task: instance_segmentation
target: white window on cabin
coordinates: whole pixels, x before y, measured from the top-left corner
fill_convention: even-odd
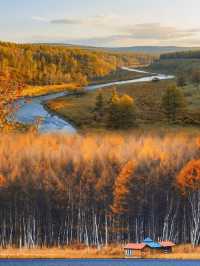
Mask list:
[[[126,252],[127,257],[128,256],[132,256],[133,252],[131,249],[127,249]]]

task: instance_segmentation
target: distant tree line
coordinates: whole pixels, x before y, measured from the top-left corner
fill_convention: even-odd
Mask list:
[[[200,51],[199,49],[191,51],[175,52],[163,54],[161,54],[159,59],[155,60],[153,64],[151,66],[151,70],[154,71],[163,71],[161,72],[166,73],[175,74],[177,77],[177,82],[179,86],[184,86],[188,83],[192,83],[198,86],[199,86],[200,82]]]
[[[89,50],[70,47],[49,45],[22,45],[10,43],[4,43],[0,42],[0,72],[7,74],[12,73],[12,77],[16,80],[26,83],[24,84],[38,85],[59,84],[74,81],[84,86],[87,82],[99,77],[105,76],[119,67],[123,65],[129,65],[142,64],[150,62],[151,56],[143,54],[123,54]]]
[[[199,50],[184,51],[180,52],[176,52],[161,54],[160,57],[161,61],[163,59],[200,59],[200,50],[198,49]]]

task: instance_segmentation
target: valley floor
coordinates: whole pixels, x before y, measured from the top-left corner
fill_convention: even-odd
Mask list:
[[[156,83],[150,82],[146,83],[128,84],[116,86],[119,94],[124,93],[130,95],[135,100],[137,115],[137,128],[132,130],[142,131],[148,129],[156,130],[160,129],[161,132],[181,130],[184,131],[199,130],[200,121],[199,120],[199,101],[200,97],[199,90],[191,85],[183,88],[184,93],[188,104],[188,121],[184,121],[176,125],[168,124],[162,109],[161,100],[164,90],[171,85],[174,84],[174,80],[166,80]],[[78,129],[85,130],[106,130],[106,121],[96,121],[94,118],[94,111],[96,98],[99,92],[99,90],[86,93],[80,96],[74,95],[66,96],[49,101],[45,103],[46,108],[50,111],[60,116],[75,125]],[[107,103],[113,92],[113,87],[109,87],[102,89],[104,100]]]

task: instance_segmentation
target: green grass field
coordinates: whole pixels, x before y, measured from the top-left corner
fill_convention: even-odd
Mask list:
[[[182,88],[188,104],[188,114],[194,118],[195,123],[192,122],[187,124],[172,125],[167,123],[161,104],[162,95],[168,86],[174,84],[175,80],[166,80],[155,83],[145,83],[129,84],[117,86],[117,92],[123,94],[125,93],[134,98],[136,106],[137,118],[137,125],[140,130],[154,128],[162,129],[165,131],[169,129],[174,130],[178,130],[182,128],[195,130],[200,128],[195,124],[200,124],[200,91],[198,88],[191,85]],[[80,96],[74,96],[64,97],[47,102],[46,105],[51,111],[55,112],[66,119],[70,121],[79,128],[83,130],[86,129],[99,129],[106,128],[106,123],[104,121],[100,123],[95,121],[93,111],[95,104],[95,102],[98,91],[93,91]],[[109,100],[113,90],[113,87],[109,87],[102,90],[105,103]]]

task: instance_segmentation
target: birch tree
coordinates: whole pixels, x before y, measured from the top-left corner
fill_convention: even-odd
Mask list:
[[[200,238],[200,160],[192,160],[183,168],[177,178],[177,181],[180,188],[183,192],[188,198],[189,203],[190,207],[190,214],[189,212],[190,218],[190,232],[192,245],[195,246],[199,244]]]

